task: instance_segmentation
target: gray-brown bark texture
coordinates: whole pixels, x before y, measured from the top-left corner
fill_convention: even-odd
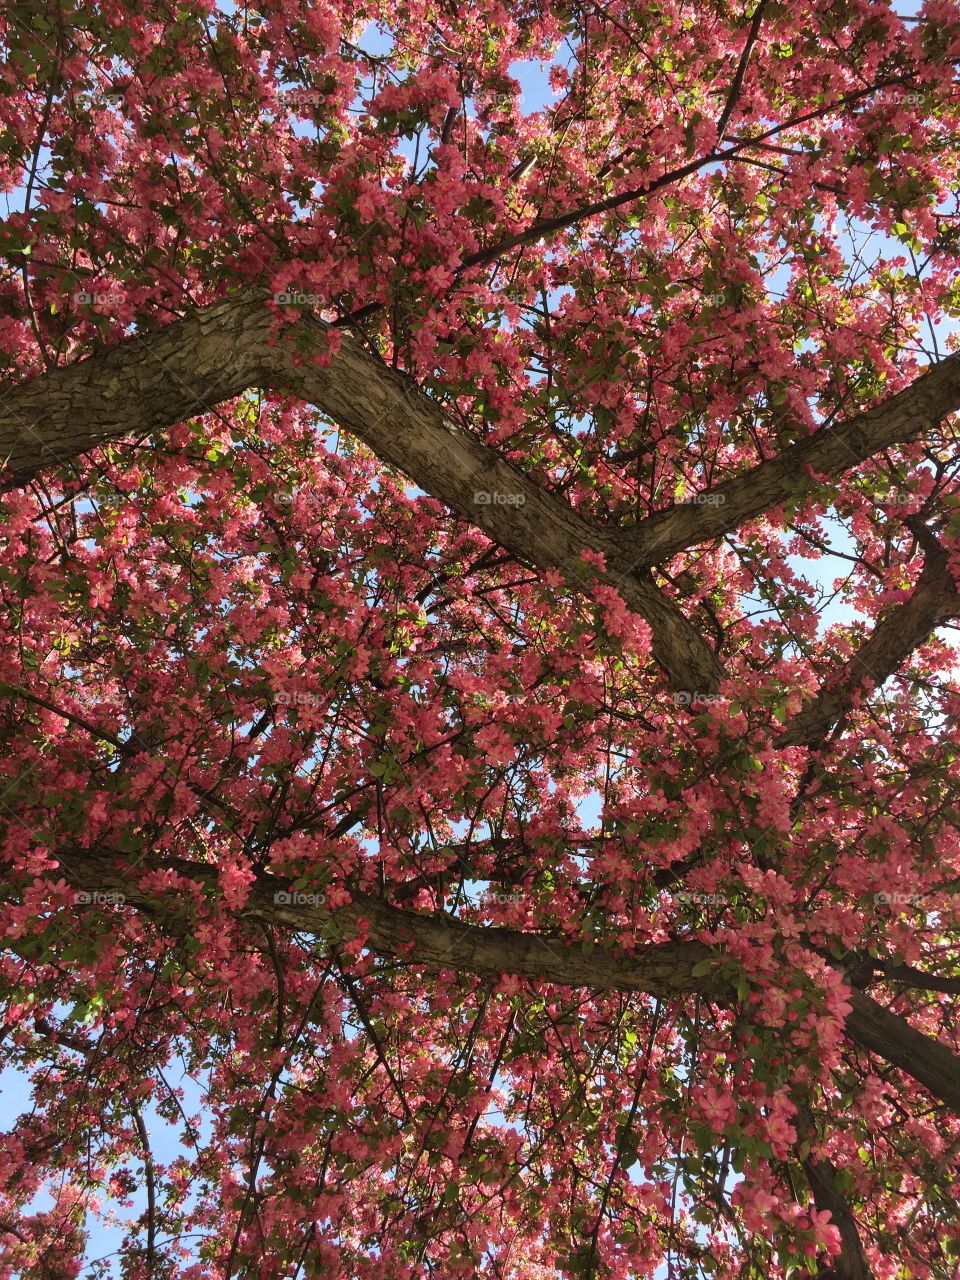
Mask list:
[[[593,948],[588,952],[546,936],[487,926],[472,926],[447,917],[402,910],[371,896],[355,897],[350,903],[331,910],[318,901],[299,901],[277,876],[262,873],[252,886],[240,916],[334,940],[354,937],[362,929],[372,951],[430,968],[447,968],[494,980],[507,973],[569,987],[644,993],[664,999],[696,993],[719,1003],[735,1003],[737,994],[723,971],[723,956],[698,941],[671,941],[652,945],[636,956],[618,956]],[[862,991],[853,990],[845,1029],[854,1043],[904,1071],[942,1102],[960,1112],[960,1059],[943,1044],[915,1030],[905,1019],[888,1011]],[[120,894],[125,904],[172,918],[182,911],[185,898],[156,896],[140,889],[136,865],[105,850],[65,850],[58,855],[62,875],[79,891]],[[218,876],[216,866],[174,859],[151,860],[149,869],[168,868],[209,892],[217,892]]]
[[[158,329],[6,391],[0,400],[0,454],[7,462],[10,484],[21,485],[45,465],[66,461],[108,441],[169,426],[254,387],[281,390],[310,403],[364,441],[374,452],[525,562],[558,569],[573,585],[596,581],[581,558],[582,550],[603,552],[609,570],[603,580],[616,584],[627,604],[650,623],[655,657],[675,690],[715,692],[724,674],[718,656],[676,603],[656,586],[648,570],[686,547],[714,540],[751,516],[814,486],[817,475],[838,473],[890,445],[910,439],[960,406],[960,355],[950,357],[886,402],[840,425],[821,432],[716,488],[714,504],[680,506],[651,516],[629,530],[613,530],[594,525],[471,432],[455,423],[408,378],[386,367],[348,333],[340,333],[340,348],[323,367],[300,353],[324,348],[327,325],[308,314],[278,334],[263,290],[251,288]],[[474,501],[479,490],[511,494],[524,500],[506,505]]]

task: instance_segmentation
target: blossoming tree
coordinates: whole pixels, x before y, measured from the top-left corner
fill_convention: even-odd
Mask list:
[[[0,1276],[371,1280],[686,1277],[956,1278],[960,1251],[960,809],[956,798],[960,701],[950,627],[960,615],[960,363],[942,322],[959,311],[960,3],[934,0],[907,16],[885,1],[490,0],[481,11],[440,0],[258,0],[215,8],[211,0],[20,0],[4,8],[0,337],[3,543],[0,551],[4,1066],[31,1082],[32,1107],[7,1117],[0,1152]],[[115,1257],[91,1263],[87,1238],[108,1208],[130,1220]],[[160,1119],[179,1135],[174,1156],[155,1150]]]

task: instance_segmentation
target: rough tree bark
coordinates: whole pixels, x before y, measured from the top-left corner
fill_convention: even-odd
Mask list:
[[[696,940],[658,943],[634,958],[594,950],[587,954],[546,935],[524,933],[500,927],[466,925],[457,920],[403,910],[366,895],[333,910],[316,903],[285,901],[294,896],[278,877],[263,872],[250,888],[248,899],[238,915],[334,940],[354,937],[362,928],[372,951],[430,968],[447,968],[494,980],[508,974],[569,987],[644,993],[663,998],[697,994],[720,1003],[735,1002],[738,995],[722,970],[724,957]],[[852,990],[845,1030],[853,1042],[910,1075],[936,1098],[960,1113],[960,1059],[942,1044],[915,1030],[905,1019],[888,1011],[862,991]],[[63,878],[81,892],[121,895],[125,904],[171,916],[179,905],[140,888],[137,865],[108,851],[70,850],[57,854]],[[150,862],[149,870],[168,869],[214,893],[218,887],[217,867],[174,859],[161,859]]]
[[[715,692],[724,674],[718,657],[676,603],[655,586],[648,568],[687,547],[715,539],[743,520],[815,485],[817,474],[843,472],[880,449],[910,439],[960,405],[960,355],[949,357],[896,396],[843,424],[821,432],[711,491],[723,500],[712,505],[683,505],[652,515],[628,531],[597,527],[444,412],[408,378],[388,368],[348,333],[326,367],[302,358],[303,349],[322,350],[330,327],[308,313],[278,335],[262,289],[253,287],[165,326],[6,391],[0,402],[0,454],[7,462],[10,485],[22,485],[46,465],[69,460],[108,441],[166,427],[257,386],[287,392],[316,406],[426,491],[466,517],[524,562],[558,569],[573,585],[605,580],[617,586],[629,606],[650,622],[655,657],[676,690]],[[522,495],[522,504],[475,503],[478,489]],[[585,548],[605,555],[607,575],[588,575],[580,554]]]

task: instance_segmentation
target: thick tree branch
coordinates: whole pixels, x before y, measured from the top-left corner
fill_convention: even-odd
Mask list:
[[[454,509],[521,560],[543,569],[556,568],[572,585],[606,581],[615,585],[629,607],[645,618],[652,628],[654,656],[676,689],[716,690],[723,675],[722,667],[706,641],[675,604],[660,592],[645,570],[613,566],[608,574],[597,574],[580,558],[583,550],[599,551],[609,563],[616,558],[616,536],[580,516],[563,498],[549,492],[470,431],[453,422],[411,380],[375,361],[360,345],[345,335],[340,351],[327,367],[295,363],[296,351],[287,343],[274,348],[278,374],[270,384],[276,389],[284,389],[317,406],[365,442],[381,458],[412,478],[421,488]],[[512,502],[490,500],[491,495],[511,496]],[[477,494],[487,495],[487,501],[477,501]]]
[[[817,1273],[817,1280],[874,1280],[864,1252],[856,1220],[846,1199],[836,1184],[837,1170],[831,1161],[820,1155],[814,1155],[810,1149],[817,1140],[817,1128],[812,1110],[806,1102],[800,1101],[794,1121],[798,1136],[798,1147],[806,1142],[809,1155],[800,1159],[817,1209],[821,1212],[829,1211],[833,1225],[838,1229],[841,1239],[841,1251],[831,1265],[823,1267]]]
[[[947,994],[960,995],[960,977],[947,977],[929,973],[910,965],[874,961],[872,957],[865,957],[865,962],[875,970],[869,981],[879,981],[917,990],[935,991]]]
[[[0,392],[0,457],[11,473],[4,488],[24,484],[43,467],[68,461],[111,440],[169,426],[210,409],[252,386],[264,385],[272,317],[263,304],[263,291],[250,289],[192,312],[189,316],[144,335],[136,335],[80,361]]]
[[[828,684],[811,703],[790,721],[778,742],[779,746],[812,745],[820,741],[852,703],[854,696],[867,685],[877,688],[898,671],[914,650],[924,643],[938,624],[960,615],[960,598],[948,566],[947,553],[931,534],[924,536],[926,556],[923,570],[910,597],[891,611],[885,619],[877,624],[866,641],[839,671],[833,673]]]
[[[960,408],[960,352],[936,363],[916,381],[883,402],[833,427],[825,428],[791,446],[778,455],[710,489],[711,504],[681,504],[648,517],[621,535],[621,544],[634,564],[652,565],[663,562],[686,548],[716,539],[748,520],[791,498],[810,492],[823,476],[838,477],[881,450],[913,439]]]
[[[429,916],[399,909],[372,897],[355,897],[351,903],[332,910],[313,902],[297,902],[278,877],[264,873],[256,879],[238,916],[337,940],[364,930],[369,948],[380,954],[429,968],[452,969],[495,980],[506,974],[576,988],[643,992],[664,999],[697,993],[720,1002],[736,1002],[736,993],[719,971],[720,956],[695,940],[653,944],[637,957],[618,957],[596,949],[589,954],[574,946],[544,935],[523,933],[500,927],[467,925],[448,917]],[[891,1013],[860,991],[852,990],[849,999],[853,1007],[846,1021],[846,1033],[860,1046],[905,1072],[953,1110],[960,1114],[960,1059],[942,1043],[915,1030],[904,1018]],[[59,871],[71,885],[90,894],[121,894],[126,904],[169,915],[177,909],[139,886],[145,868],[122,863],[110,852],[82,850],[58,853]],[[216,866],[165,858],[149,864],[149,870],[171,870],[215,893],[219,884]],[[715,962],[701,974],[698,967],[705,961]]]
[[[644,569],[598,575],[580,557],[584,549],[614,557],[615,538],[579,515],[564,499],[551,493],[468,430],[456,424],[407,377],[386,367],[349,335],[342,334],[340,351],[323,367],[302,357],[303,347],[321,351],[328,326],[308,314],[280,334],[273,334],[263,291],[250,288],[229,301],[215,304],[150,334],[131,338],[106,351],[10,390],[0,401],[0,454],[7,459],[14,483],[24,483],[44,465],[69,459],[111,439],[166,427],[257,385],[287,393],[312,404],[366,443],[378,456],[410,477],[417,485],[458,512],[523,562],[559,570],[570,584],[586,591],[597,581],[615,583],[628,606],[650,622],[654,656],[676,689],[715,691],[724,673],[712,649],[675,603],[662,594]]]
[[[658,943],[634,959],[622,960],[596,949],[588,956],[577,947],[544,935],[522,933],[499,927],[466,925],[450,917],[425,915],[397,908],[376,898],[356,896],[350,904],[331,909],[313,902],[295,900],[313,895],[294,893],[276,876],[264,872],[253,884],[239,916],[319,936],[342,938],[356,935],[363,921],[369,947],[376,953],[430,968],[448,968],[495,979],[506,973],[566,986],[643,992],[662,997],[699,993],[717,998],[731,998],[730,984],[713,973],[693,977],[694,966],[716,955],[697,941]],[[119,895],[126,904],[170,916],[177,906],[140,888],[139,879],[146,870],[172,870],[214,892],[219,888],[216,866],[165,858],[136,868],[107,852],[83,850],[59,853],[60,873],[72,886],[91,895]]]
[[[960,1058],[945,1045],[913,1028],[904,1018],[890,1012],[860,991],[852,990],[848,998],[853,1008],[846,1021],[846,1031],[856,1043],[904,1072],[920,1083],[955,1112],[960,1112]]]

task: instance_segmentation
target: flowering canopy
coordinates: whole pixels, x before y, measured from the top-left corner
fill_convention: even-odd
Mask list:
[[[0,1149],[0,1277],[121,1274],[133,1280],[643,1277],[667,1263],[671,1277],[955,1277],[960,1246],[960,826],[956,795],[960,699],[949,627],[960,614],[959,359],[942,321],[959,313],[960,2],[932,0],[908,18],[882,0],[487,3],[270,0],[216,9],[211,0],[23,0],[4,9],[0,335],[4,538],[0,549],[4,1063],[32,1081],[32,1110],[9,1118]],[[117,1254],[84,1264],[98,1214],[129,1219]],[[179,1136],[175,1155],[154,1150],[161,1121]]]

